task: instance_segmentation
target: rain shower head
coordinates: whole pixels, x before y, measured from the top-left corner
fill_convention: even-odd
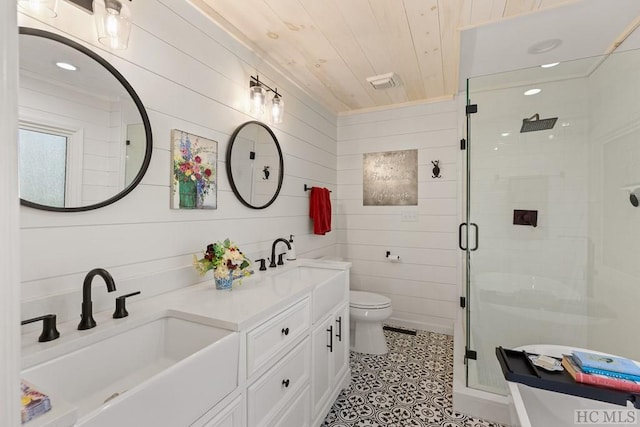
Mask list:
[[[540,119],[539,114],[535,113],[532,117],[523,119],[522,127],[521,128],[520,133],[536,131],[552,129],[554,126],[558,118],[557,117],[553,118],[544,119]]]

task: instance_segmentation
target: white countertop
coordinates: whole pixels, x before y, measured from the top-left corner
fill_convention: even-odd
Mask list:
[[[112,310],[94,313],[97,326],[93,329],[82,331],[77,330],[78,320],[70,321],[58,324],[60,338],[46,343],[38,343],[39,331],[22,334],[22,369],[41,363],[85,345],[90,342],[97,341],[113,334],[114,330],[125,330],[160,317],[174,311],[178,311],[194,320],[224,329],[238,331],[245,329],[258,319],[267,317],[311,291],[313,285],[300,280],[279,278],[276,282],[273,277],[299,266],[303,266],[342,270],[350,268],[351,263],[318,259],[299,259],[266,271],[257,271],[251,276],[235,282],[231,291],[216,290],[212,275],[208,274],[206,280],[200,283],[145,299],[127,301],[128,317],[121,319],[112,319]]]

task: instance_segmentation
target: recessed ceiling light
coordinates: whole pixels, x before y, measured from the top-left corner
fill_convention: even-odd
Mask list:
[[[569,122],[562,122],[561,126],[563,127],[567,127],[571,125],[570,124]]]
[[[541,92],[541,89],[537,88],[533,88],[535,89],[530,89],[524,92],[524,95],[527,96],[535,95]]]
[[[56,65],[60,68],[65,69],[63,70],[76,71],[77,69],[77,67],[71,64],[64,62],[56,62]]]
[[[557,48],[562,44],[562,40],[558,39],[548,39],[550,40],[545,40],[534,44],[529,47],[527,51],[531,54],[539,54],[548,52]]]
[[[551,68],[556,66],[559,65],[559,62],[556,62],[552,63],[541,65],[541,68]]]
[[[501,133],[502,138],[503,137],[506,137],[512,134],[511,133],[511,132],[508,131],[506,132]]]

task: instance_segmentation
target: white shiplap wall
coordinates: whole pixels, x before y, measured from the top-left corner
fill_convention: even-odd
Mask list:
[[[173,288],[192,284],[200,280],[192,267],[192,254],[201,252],[208,243],[230,237],[253,259],[268,256],[274,238],[295,234],[298,257],[311,257],[336,254],[337,233],[314,237],[308,215],[308,193],[303,192],[304,183],[336,189],[336,147],[337,117],[318,104],[241,44],[229,36],[185,1],[169,0],[146,0],[131,3],[133,27],[128,50],[109,53],[96,40],[93,17],[65,2],[61,2],[58,18],[41,22],[25,15],[19,15],[19,24],[57,32],[86,45],[113,64],[125,77],[137,92],[149,114],[154,138],[152,162],[140,186],[122,200],[105,208],[82,213],[64,214],[21,208],[22,300],[23,318],[50,312],[56,313],[61,321],[78,317],[83,277],[93,267],[105,267],[114,277],[119,291],[108,297],[102,285],[94,284],[93,298],[95,311],[112,309],[114,295],[141,289],[144,297]],[[283,186],[278,200],[266,210],[253,210],[242,206],[232,193],[225,172],[225,155],[230,135],[242,123],[254,119],[245,113],[249,76],[257,74],[269,85],[277,86],[286,103],[285,123],[273,127],[284,154],[285,173]],[[202,211],[170,210],[170,129],[180,129],[218,141],[218,209]]]
[[[459,173],[461,154],[459,147],[459,114],[456,100],[407,106],[380,111],[341,116],[338,121],[338,214],[336,220],[339,237],[339,254],[353,263],[351,274],[351,289],[381,293],[392,299],[393,313],[390,323],[434,331],[452,333],[459,293],[459,268],[460,252],[457,245],[457,227],[459,220]],[[418,149],[418,206],[363,206],[363,153],[401,150]],[[432,179],[432,162],[439,159],[442,178]],[[385,258],[386,250],[401,257],[401,262],[391,262]],[[405,221],[416,214],[417,221]]]

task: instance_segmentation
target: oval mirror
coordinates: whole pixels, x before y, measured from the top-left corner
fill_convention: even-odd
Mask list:
[[[255,209],[262,209],[267,207],[275,201],[280,191],[283,180],[284,165],[282,152],[276,136],[268,126],[258,121],[249,121],[238,127],[232,136],[227,150],[226,163],[227,175],[234,193],[245,206]]]
[[[135,91],[120,73],[104,59],[85,47],[60,35],[41,30],[21,27],[19,41],[20,74],[19,103],[19,171],[21,204],[38,209],[63,212],[86,211],[106,206],[124,197],[139,184],[149,165],[152,152],[152,139],[150,123],[146,111]]]

